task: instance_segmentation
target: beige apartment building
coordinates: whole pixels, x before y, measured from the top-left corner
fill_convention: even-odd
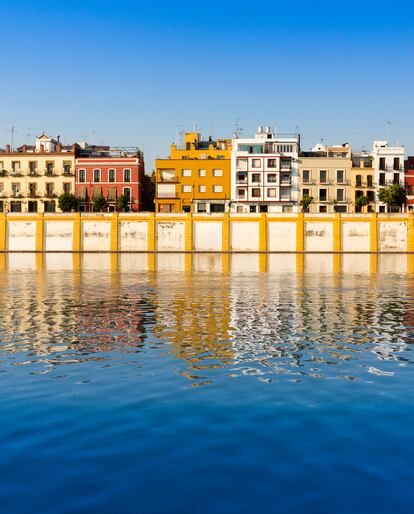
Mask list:
[[[375,170],[373,166],[373,159],[371,155],[366,152],[361,152],[360,154],[352,156],[351,185],[351,197],[353,204],[353,212],[375,212],[376,204],[375,174]],[[360,197],[365,197],[369,203],[364,206],[357,206],[357,199]]]
[[[299,178],[298,182],[299,196],[298,194],[299,202],[305,194],[313,197],[313,201],[310,205],[309,210],[310,213],[340,213],[353,212],[351,189],[351,174],[352,166],[351,151],[348,145],[338,146],[326,148],[319,145],[309,152],[302,152],[299,157]]]
[[[63,146],[58,139],[54,139],[43,134],[36,139],[35,146],[23,145],[15,150],[11,149],[10,145],[6,145],[6,149],[0,149],[0,212],[59,212],[57,199],[63,192],[74,193],[75,187],[75,161],[77,145]]]

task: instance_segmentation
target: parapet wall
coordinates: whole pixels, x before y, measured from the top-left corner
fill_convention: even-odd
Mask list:
[[[414,252],[414,217],[410,214],[203,214],[104,213],[84,214],[27,214],[9,213],[0,215],[0,252],[144,252],[351,252]]]

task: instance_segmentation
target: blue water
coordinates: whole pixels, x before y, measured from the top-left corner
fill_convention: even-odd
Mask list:
[[[62,269],[42,265],[24,266],[24,257],[14,266],[11,260],[0,274],[1,299],[0,304],[0,511],[10,513],[290,513],[404,513],[413,511],[414,447],[414,356],[412,347],[414,324],[414,280],[399,257],[389,257],[386,264],[365,268],[366,256],[350,270],[336,272],[324,265],[322,256],[300,271],[275,263],[266,273],[249,270],[248,266],[222,271],[185,271],[180,269],[134,270],[93,265]]]

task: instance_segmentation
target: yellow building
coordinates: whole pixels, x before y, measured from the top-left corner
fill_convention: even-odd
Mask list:
[[[351,193],[351,172],[352,166],[351,153],[348,146],[341,147],[316,148],[310,152],[302,152],[299,158],[299,178],[298,182],[299,196],[299,201],[306,195],[313,197],[313,201],[309,207],[309,213],[341,213],[352,212],[351,205],[352,200]]]
[[[24,145],[16,150],[11,149],[7,144],[5,150],[0,149],[0,212],[58,212],[57,197],[64,192],[74,193],[75,177],[75,161],[76,145],[65,147],[59,141],[42,134],[33,146]]]
[[[171,152],[169,158],[156,160],[156,189],[155,200],[156,212],[225,212],[229,211],[230,193],[231,140],[223,139],[202,141],[199,132],[191,132],[184,135],[184,148],[178,148],[175,144],[171,144]]]
[[[353,212],[375,212],[375,190],[374,183],[375,171],[373,167],[373,158],[368,154],[362,153],[359,155],[353,155],[352,160],[353,166],[351,170],[351,195],[353,204]],[[369,202],[365,207],[357,204],[358,197],[366,197]]]

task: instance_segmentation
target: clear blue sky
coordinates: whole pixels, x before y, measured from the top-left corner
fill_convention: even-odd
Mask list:
[[[277,125],[280,132],[293,132],[298,125],[303,136],[303,147],[308,148],[323,138],[328,143],[342,143],[351,140],[355,147],[370,146],[373,139],[386,139],[386,122],[390,120],[390,141],[405,144],[409,153],[414,154],[414,5],[408,1],[381,2],[359,1],[340,2],[324,1],[268,2],[126,1],[54,1],[0,0],[2,23],[2,78],[0,88],[0,146],[10,141],[9,127],[17,126],[16,143],[29,142],[28,134],[46,133],[59,134],[68,141],[86,139],[113,145],[138,145],[145,151],[147,172],[153,168],[154,157],[167,155],[178,125],[189,131],[197,122],[204,135],[231,137],[237,116],[246,136],[253,133],[258,125]]]

